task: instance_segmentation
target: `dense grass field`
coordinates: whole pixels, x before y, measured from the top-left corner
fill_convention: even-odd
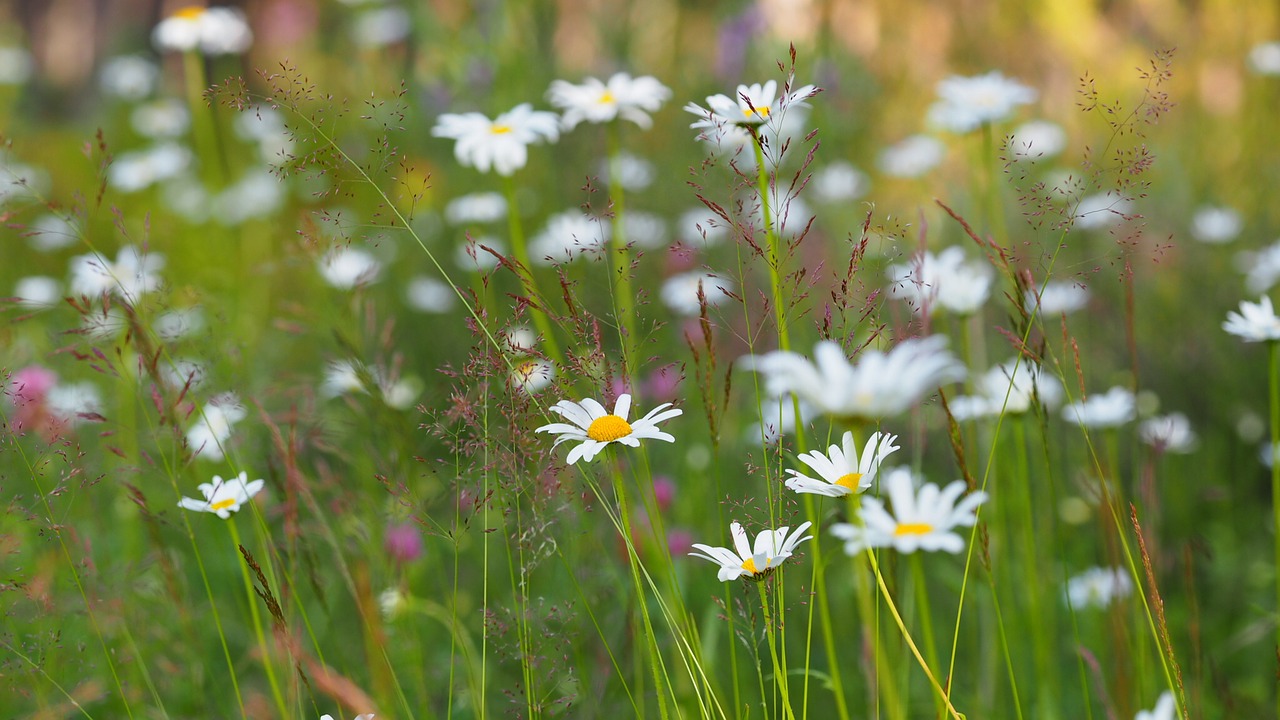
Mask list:
[[[1280,462],[1280,323],[1268,297],[1280,279],[1279,8],[1268,2],[762,0],[758,2],[254,0],[208,9],[157,2],[18,3],[0,9],[0,391],[0,718],[661,718],[1158,720],[1280,717]]]

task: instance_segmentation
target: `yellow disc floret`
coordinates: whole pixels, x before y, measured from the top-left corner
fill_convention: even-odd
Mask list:
[[[210,510],[215,511],[222,510],[233,506],[237,503],[235,497],[225,499],[210,505]]]
[[[206,12],[206,8],[201,6],[188,6],[180,9],[173,14],[173,16],[187,20],[196,20]]]
[[[600,442],[611,442],[632,434],[632,427],[628,422],[619,416],[610,414],[594,419],[587,430],[587,434],[590,439]]]
[[[861,473],[847,473],[838,478],[834,484],[841,486],[856,492],[859,488],[861,479],[864,475]]]
[[[606,89],[598,98],[597,102],[602,105],[615,104],[616,99],[612,92]]]
[[[748,558],[743,563],[741,567],[751,575],[755,575],[759,573],[759,571],[756,566],[753,558]]]
[[[894,532],[894,536],[919,535],[925,535],[934,531],[934,526],[926,523],[904,523],[898,525]]]
[[[765,105],[760,107],[748,108],[743,109],[744,116],[749,119],[755,116],[763,118],[769,118],[771,109],[770,106]]]
[[[493,124],[490,129],[491,134],[498,135],[508,134],[512,132],[512,128],[510,126],[502,124]]]

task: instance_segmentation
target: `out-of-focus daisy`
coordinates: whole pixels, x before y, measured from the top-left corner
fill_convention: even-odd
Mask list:
[[[1237,237],[1243,228],[1243,221],[1239,212],[1229,207],[1217,206],[1206,206],[1198,209],[1192,217],[1191,226],[1191,233],[1196,240],[1208,244],[1222,244],[1229,243]]]
[[[445,206],[444,215],[446,221],[452,225],[486,224],[506,219],[508,208],[506,198],[498,192],[482,192],[464,195],[453,199]]]
[[[359,248],[341,247],[326,253],[318,262],[318,268],[325,281],[333,287],[344,290],[372,282],[376,279],[381,270],[381,263],[370,253]]]
[[[44,276],[29,276],[21,279],[15,285],[13,294],[23,305],[39,307],[47,307],[59,303],[61,287],[56,279]]]
[[[374,720],[376,714],[370,713],[366,714],[362,714],[355,717],[354,720]],[[331,715],[326,714],[321,716],[320,720],[334,720]]]
[[[1005,77],[998,70],[979,76],[951,76],[939,82],[936,89],[939,99],[928,111],[928,120],[931,125],[956,133],[966,133],[977,129],[982,126],[1007,119],[1017,106],[1034,102],[1038,96],[1035,90]]]
[[[110,58],[103,63],[99,72],[99,85],[105,94],[131,101],[140,100],[150,95],[155,88],[159,75],[159,67],[148,58],[137,55],[125,55]]]
[[[496,171],[500,175],[509,176],[527,164],[527,146],[536,142],[557,140],[559,135],[559,119],[554,113],[533,110],[531,104],[524,103],[492,120],[477,112],[441,115],[432,131],[432,136],[456,139],[455,156],[462,165],[475,168],[482,172]]]
[[[584,255],[595,255],[603,252],[612,233],[611,225],[594,216],[587,215],[578,210],[569,210],[549,217],[544,228],[529,241],[530,261],[537,265],[545,265],[566,263]]]
[[[1084,308],[1087,304],[1090,296],[1087,288],[1077,282],[1069,281],[1050,281],[1039,289],[1033,288],[1028,289],[1025,296],[1025,303],[1028,308],[1033,308],[1037,305],[1042,316],[1054,316],[1062,314],[1069,314]]]
[[[103,405],[100,390],[90,382],[80,382],[78,383],[58,384],[49,389],[44,399],[49,412],[57,419],[74,425],[84,420],[86,416],[96,415],[102,411]]]
[[[661,216],[655,213],[635,210],[628,210],[622,219],[623,223],[624,233],[628,243],[643,249],[654,249],[665,248],[669,243],[669,233],[666,220]]]
[[[793,554],[799,543],[812,538],[805,533],[812,524],[805,521],[792,532],[786,525],[776,530],[766,530],[759,533],[754,543],[750,543],[746,532],[736,520],[731,525],[731,534],[734,544],[734,549],[695,543],[691,547],[701,552],[690,552],[690,556],[708,560],[719,565],[718,579],[723,582],[744,578],[754,581],[763,580]]]
[[[255,218],[268,218],[277,211],[285,198],[284,185],[279,178],[266,169],[256,168],[249,171],[239,180],[226,188],[213,199],[211,209],[211,217],[221,225],[234,226]]]
[[[968,261],[960,247],[949,247],[937,255],[927,251],[912,257],[908,263],[891,265],[887,272],[890,282],[889,292],[892,297],[903,299],[918,313],[929,316],[938,308],[961,315],[970,315],[977,311],[988,298],[994,273],[990,265],[981,261]]]
[[[1174,695],[1171,691],[1167,690],[1159,697],[1155,707],[1151,710],[1140,710],[1135,716],[1134,720],[1175,720],[1177,716],[1176,713],[1177,709]]]
[[[234,395],[228,394],[213,399],[204,405],[201,411],[196,413],[194,423],[186,432],[187,445],[195,455],[216,462],[224,460],[226,443],[230,438],[234,425],[246,416],[246,410]]]
[[[166,312],[157,317],[153,323],[153,328],[159,337],[167,341],[174,341],[188,336],[203,329],[205,323],[203,311],[198,307],[176,308]]]
[[[567,441],[578,442],[566,458],[567,464],[574,464],[580,459],[590,461],[608,445],[615,442],[638,448],[641,439],[653,439],[674,442],[674,437],[658,429],[658,423],[682,415],[682,410],[673,408],[669,402],[656,407],[643,417],[633,422],[627,420],[631,404],[631,395],[624,393],[619,396],[611,414],[595,399],[585,398],[581,403],[563,400],[549,408],[571,423],[553,423],[539,427],[534,432],[544,432],[558,435],[553,447]]]
[[[671,91],[654,77],[648,76],[633,78],[628,73],[615,73],[606,83],[591,77],[576,85],[563,80],[553,81],[547,95],[550,103],[563,111],[561,122],[565,129],[571,129],[581,122],[600,123],[608,122],[619,118],[630,121],[645,129],[651,128],[652,122],[649,113],[656,112],[671,95]]]
[[[135,131],[145,137],[154,139],[179,137],[184,134],[190,126],[190,114],[184,102],[173,98],[164,98],[136,106],[130,116],[130,122]]]
[[[114,188],[126,193],[140,191],[158,182],[175,178],[184,172],[191,164],[193,157],[191,150],[175,143],[167,142],[146,149],[122,153],[113,158],[107,172],[108,183]]]
[[[237,477],[226,480],[215,474],[211,483],[201,483],[198,488],[205,499],[181,498],[178,504],[182,508],[193,511],[215,513],[220,519],[227,519],[233,513],[238,511],[264,488],[265,481],[261,479],[248,481],[248,472],[241,472]]]
[[[128,321],[117,305],[113,307],[96,309],[82,316],[81,325],[79,332],[89,339],[101,341],[113,339],[121,333],[128,325]]]
[[[946,147],[939,139],[926,135],[913,135],[883,150],[878,157],[877,164],[882,173],[888,176],[900,178],[918,178],[937,167],[945,157]]]
[[[1009,141],[1008,148],[1014,161],[1033,160],[1055,156],[1065,148],[1067,139],[1066,134],[1060,125],[1049,121],[1035,120],[1020,125],[1013,132]]]
[[[806,100],[820,91],[815,85],[806,85],[794,90],[786,90],[779,96],[776,81],[770,80],[764,84],[738,85],[733,98],[720,94],[706,97],[708,109],[691,102],[683,109],[701,118],[690,125],[691,128],[717,132],[728,126],[747,127],[757,127],[768,124],[777,125],[789,109],[806,105]]]
[[[419,312],[435,314],[442,314],[451,311],[457,302],[457,294],[451,286],[443,281],[430,276],[420,275],[409,280],[405,292],[408,305]]]
[[[1241,301],[1239,312],[1229,310],[1227,318],[1222,327],[1225,331],[1240,338],[1246,342],[1268,342],[1280,340],[1280,317],[1276,316],[1271,299],[1263,295],[1258,303]]]
[[[494,254],[505,256],[507,252],[505,242],[499,238],[486,235],[485,236],[471,237],[464,243],[458,246],[455,253],[455,260],[458,265],[466,270],[486,272],[495,269],[499,264],[499,259]]]
[[[904,340],[887,353],[872,349],[861,350],[857,365],[851,364],[840,345],[832,341],[821,341],[815,347],[813,361],[791,351],[776,351],[758,356],[747,356],[738,363],[740,367],[764,374],[768,394],[779,397],[792,392],[824,414],[852,420],[873,420],[901,413],[920,401],[925,393],[944,384],[961,380],[965,377],[965,368],[946,348],[946,336],[936,335],[926,338]]]
[[[621,152],[614,159],[613,167],[614,171],[610,171],[608,157],[601,161],[600,176],[610,183],[616,181],[625,191],[639,191],[648,188],[657,176],[653,165],[650,161],[627,152]]]
[[[157,289],[160,283],[158,272],[166,265],[164,256],[157,253],[142,253],[136,246],[130,245],[120,249],[114,262],[107,261],[102,255],[90,254],[74,257],[70,264],[71,279],[70,288],[73,295],[95,298],[107,292],[131,302],[136,302],[140,297]]]
[[[870,188],[870,179],[866,174],[847,161],[840,160],[829,164],[817,171],[814,175],[811,186],[815,197],[820,203],[835,204],[853,201],[865,195]]]
[[[1237,265],[1245,274],[1246,287],[1252,293],[1264,293],[1271,289],[1280,279],[1280,241],[1255,252],[1243,252],[1238,254],[1236,258]]]
[[[845,432],[842,437],[842,445],[830,445],[826,454],[816,451],[800,454],[797,458],[821,478],[816,479],[792,468],[785,471],[792,476],[785,481],[786,486],[796,492],[816,494],[832,497],[839,497],[864,491],[871,486],[881,465],[887,456],[900,449],[895,443],[898,436],[880,432],[873,433],[866,443],[859,459],[852,432]]]
[[[661,297],[664,304],[674,312],[689,317],[697,317],[702,309],[699,298],[699,289],[708,308],[730,299],[726,292],[732,293],[735,287],[732,281],[707,272],[694,271],[671,276],[662,284]]]
[[[1105,608],[1116,600],[1129,596],[1133,589],[1133,582],[1127,571],[1120,567],[1108,568],[1094,567],[1070,578],[1067,582],[1065,593],[1072,607],[1077,610],[1090,607]]]
[[[729,235],[730,230],[725,220],[704,207],[689,209],[681,214],[678,224],[679,239],[682,243],[695,247],[710,247],[716,245]]]
[[[1072,229],[1089,230],[1101,229],[1124,219],[1132,210],[1132,201],[1116,194],[1111,191],[1083,197],[1075,208]]]
[[[913,487],[913,474],[906,468],[896,468],[884,474],[881,483],[892,505],[893,515],[886,511],[882,499],[865,495],[861,497],[861,524],[839,523],[832,527],[832,534],[845,541],[845,553],[854,555],[869,548],[890,547],[902,553],[910,553],[919,550],[957,553],[964,549],[964,540],[953,528],[973,526],[976,522],[976,508],[989,497],[985,492],[977,491],[959,500],[967,487],[964,481],[956,480],[941,489],[933,483],[923,484],[918,493]]]
[[[746,432],[745,437],[748,442],[754,443],[763,442],[768,445],[775,445],[783,435],[794,434],[797,425],[795,397],[789,394],[780,397],[763,399],[760,404],[760,423]],[[806,424],[819,413],[807,401],[799,400],[800,425]]]
[[[366,9],[357,14],[350,26],[351,35],[355,43],[362,47],[372,48],[389,46],[402,41],[409,37],[412,24],[410,16],[406,9],[397,5]]]
[[[1196,445],[1197,437],[1192,429],[1188,418],[1183,413],[1173,413],[1150,418],[1139,424],[1139,435],[1143,442],[1153,447],[1158,451],[1179,454],[1191,452]]]
[[[1271,41],[1255,45],[1248,54],[1248,65],[1253,72],[1262,75],[1280,75],[1280,41]]]
[[[243,54],[252,44],[253,34],[243,13],[238,9],[227,7],[206,7],[190,6],[181,9],[164,19],[152,30],[152,41],[158,50],[184,52],[197,50],[207,55]]]
[[[47,214],[39,217],[32,223],[25,233],[31,246],[39,252],[50,252],[65,248],[75,244],[79,241],[80,233],[76,224],[68,219],[52,214]]]
[[[378,599],[379,607],[384,617],[389,620],[395,620],[404,609],[406,605],[406,598],[404,593],[397,587],[391,587],[379,594]],[[325,717],[331,717],[327,715]]]
[[[1114,428],[1134,420],[1136,411],[1134,394],[1129,390],[1120,386],[1115,386],[1103,394],[1094,394],[1082,401],[1073,403],[1064,408],[1061,416],[1069,422],[1077,423],[1088,428]]]
[[[31,75],[33,66],[31,55],[26,49],[18,47],[0,47],[0,85],[19,85],[27,82]]]
[[[1024,359],[1020,362],[1008,361],[992,368],[979,378],[976,385],[977,395],[958,397],[948,402],[954,419],[963,421],[976,418],[1023,414],[1031,409],[1033,400],[1037,399],[1042,407],[1053,409],[1061,402],[1063,392],[1060,383],[1054,378],[1046,374],[1041,367]]]
[[[176,389],[186,388],[190,390],[199,388],[208,378],[208,370],[202,362],[188,358],[179,358],[170,363],[161,363],[160,370],[162,380],[170,387]]]
[[[555,376],[555,366],[548,360],[529,358],[516,363],[511,373],[512,385],[529,394],[534,394],[547,387],[551,384]]]

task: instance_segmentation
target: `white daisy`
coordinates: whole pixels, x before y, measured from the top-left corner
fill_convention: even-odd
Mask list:
[[[1142,422],[1139,426],[1139,435],[1143,442],[1153,447],[1159,452],[1166,452],[1180,454],[1191,452],[1196,444],[1197,438],[1186,415],[1177,412],[1166,415],[1153,417]]]
[[[148,58],[137,55],[125,55],[109,58],[103,63],[99,75],[99,85],[105,94],[131,101],[141,100],[151,94],[159,78],[159,67]]]
[[[1131,390],[1116,385],[1104,394],[1094,394],[1082,401],[1070,404],[1063,411],[1062,415],[1067,421],[1077,423],[1088,428],[1110,428],[1117,427],[1133,420],[1136,412],[1135,397]]]
[[[1205,206],[1196,210],[1191,222],[1191,233],[1196,240],[1208,244],[1222,244],[1229,243],[1237,237],[1243,228],[1243,221],[1239,212],[1229,207],[1213,206]]]
[[[410,279],[406,286],[405,295],[408,305],[418,312],[437,314],[449,313],[458,301],[458,297],[453,287],[447,283],[436,278],[424,275],[419,275]]]
[[[152,41],[158,50],[183,52],[198,50],[207,55],[239,54],[244,52],[252,45],[253,35],[243,13],[238,9],[227,7],[206,7],[188,6],[163,19],[152,31]]]
[[[445,220],[451,225],[486,224],[506,219],[508,208],[507,200],[502,194],[493,192],[482,192],[464,195],[449,201],[444,210]]]
[[[265,480],[259,479],[247,482],[248,472],[241,472],[238,477],[227,480],[215,475],[212,483],[201,483],[198,487],[204,499],[200,500],[183,497],[178,503],[180,507],[193,511],[214,513],[221,519],[228,519],[230,514],[238,511],[244,503],[248,502],[262,490],[265,484]]]
[[[50,252],[69,247],[79,241],[81,234],[77,224],[73,221],[55,214],[45,214],[35,220],[30,226],[25,233],[31,246],[39,252]]]
[[[679,241],[690,246],[704,248],[714,246],[727,237],[730,231],[725,220],[705,207],[697,207],[683,212],[677,222]]]
[[[895,443],[898,436],[880,432],[873,433],[865,445],[860,459],[857,453],[852,432],[845,432],[842,438],[842,446],[831,445],[825,455],[815,450],[798,456],[799,460],[820,476],[819,480],[793,469],[787,469],[787,473],[793,477],[786,480],[786,486],[799,493],[810,493],[833,497],[839,497],[863,491],[870,487],[881,464],[887,456],[900,449]]]
[[[847,161],[840,160],[827,165],[814,174],[812,182],[813,191],[817,200],[822,203],[835,204],[850,202],[864,196],[870,188],[870,179],[866,174]]]
[[[191,121],[190,114],[185,103],[175,98],[162,98],[135,107],[130,116],[131,125],[141,135],[148,138],[174,138],[183,135],[189,127]]]
[[[571,129],[581,122],[600,123],[608,122],[618,118],[628,120],[645,129],[651,128],[652,122],[649,113],[656,112],[671,95],[671,90],[651,76],[633,78],[625,73],[616,73],[606,83],[594,78],[587,78],[582,84],[577,85],[561,80],[553,81],[548,92],[548,99],[551,104],[563,111],[561,122],[565,129]]]
[[[146,149],[126,152],[114,157],[107,171],[108,183],[114,188],[126,193],[139,191],[159,182],[176,178],[188,168],[194,157],[191,150],[174,142],[165,142]]]
[[[594,216],[588,215],[579,210],[570,210],[549,216],[546,226],[529,241],[530,262],[537,265],[546,265],[566,263],[585,255],[594,255],[604,252],[612,232],[611,225]]]
[[[28,276],[19,280],[14,287],[13,295],[23,305],[39,307],[47,307],[56,304],[61,298],[61,287],[56,279],[45,276]]]
[[[319,259],[318,268],[325,281],[333,287],[344,290],[372,282],[376,279],[381,269],[381,263],[370,253],[357,248],[343,247],[332,250]]]
[[[695,317],[700,314],[701,306],[698,296],[700,288],[707,307],[717,305],[729,299],[728,292],[733,292],[735,286],[733,282],[712,273],[700,271],[692,271],[671,276],[665,280],[660,292],[663,303],[675,313],[689,317]]]
[[[1059,124],[1042,120],[1037,120],[1022,124],[1013,131],[1008,146],[1014,161],[1036,160],[1057,155],[1064,149],[1067,139],[1065,132]]]
[[[1236,257],[1236,265],[1246,276],[1246,286],[1251,293],[1265,293],[1275,285],[1280,278],[1280,241],[1255,252],[1241,252]]]
[[[893,297],[903,299],[918,313],[929,316],[938,308],[961,315],[971,315],[987,301],[995,272],[987,262],[966,260],[964,252],[958,247],[950,247],[935,255],[927,250],[912,257],[908,263],[891,265],[887,271],[890,281],[889,294]]]
[[[813,362],[794,352],[776,351],[759,356],[747,356],[739,361],[739,367],[765,374],[766,392],[777,397],[792,392],[820,412],[839,418],[873,420],[901,413],[920,401],[925,393],[944,384],[961,380],[965,377],[965,368],[946,348],[946,336],[936,336],[904,340],[887,353],[872,349],[861,350],[857,365],[851,365],[840,345],[832,341],[822,341],[815,346]]]
[[[731,534],[734,544],[734,549],[696,543],[691,546],[702,552],[690,552],[689,556],[702,558],[721,565],[717,578],[724,583],[742,577],[755,581],[763,580],[792,555],[796,546],[812,537],[804,534],[812,524],[806,521],[789,534],[790,527],[785,526],[775,530],[766,530],[759,533],[753,545],[749,543],[746,531],[736,521],[731,524]]]
[[[103,403],[100,392],[93,384],[86,382],[59,384],[50,389],[45,396],[45,402],[51,414],[60,420],[73,424],[77,424],[88,416],[99,415],[103,408]]]
[[[535,394],[546,387],[550,386],[555,376],[555,366],[548,360],[531,358],[517,363],[511,373],[511,380],[513,386],[530,395]]]
[[[1100,229],[1125,219],[1132,210],[1133,202],[1129,199],[1121,196],[1112,191],[1083,197],[1077,204],[1074,212],[1072,229],[1087,230]]]
[[[776,126],[789,108],[805,106],[807,99],[821,91],[814,85],[806,85],[793,91],[786,91],[779,97],[776,81],[770,80],[763,84],[739,85],[733,98],[720,94],[706,97],[708,109],[693,103],[686,105],[685,110],[701,118],[689,126],[695,129],[705,129],[718,132],[727,126],[756,127],[768,124]]]
[[[1141,710],[1135,716],[1134,720],[1176,720],[1177,707],[1174,694],[1171,691],[1165,690],[1158,699],[1155,707],[1151,710]]]
[[[861,501],[861,525],[841,523],[832,526],[832,534],[845,541],[846,554],[854,555],[868,548],[890,547],[902,553],[910,553],[919,550],[958,553],[964,548],[964,539],[952,529],[976,524],[976,508],[989,497],[985,492],[975,491],[956,503],[967,487],[964,481],[958,479],[940,490],[936,484],[924,483],[918,493],[914,490],[912,473],[904,468],[894,468],[881,480],[893,508],[893,515],[887,512],[881,499],[863,494]]]
[[[224,459],[226,444],[230,437],[234,425],[246,416],[246,410],[234,395],[225,395],[214,399],[204,405],[203,410],[196,414],[195,421],[186,434],[187,446],[192,449],[195,455],[218,463]]]
[[[1240,338],[1246,342],[1275,341],[1280,339],[1280,318],[1275,315],[1271,299],[1264,295],[1257,304],[1241,301],[1239,312],[1229,311],[1227,318],[1222,327],[1225,331]]]
[[[157,273],[165,266],[165,257],[157,253],[142,253],[136,246],[130,245],[120,249],[114,262],[107,261],[104,257],[97,254],[89,254],[75,257],[71,260],[70,267],[71,274],[70,289],[73,295],[95,298],[106,293],[111,293],[129,302],[136,302],[140,297],[157,289],[160,283]]]
[[[1070,578],[1067,582],[1065,593],[1072,607],[1077,610],[1092,607],[1106,608],[1115,600],[1129,596],[1133,589],[1133,582],[1128,572],[1120,567],[1108,568],[1094,567]]]
[[[946,147],[939,139],[925,135],[913,135],[883,150],[878,157],[878,167],[886,175],[899,178],[918,178],[938,166],[945,157]]]
[[[372,712],[367,714],[362,714],[355,717],[354,720],[373,720],[375,716]],[[321,716],[320,720],[334,720],[331,715],[326,714]]]
[[[682,414],[682,410],[671,408],[671,403],[663,403],[632,424],[627,421],[631,403],[631,394],[619,395],[612,413],[608,413],[600,403],[593,399],[584,399],[581,403],[563,400],[549,408],[572,423],[552,423],[538,428],[534,431],[559,434],[552,448],[566,441],[581,441],[570,452],[566,459],[567,464],[574,464],[580,459],[590,461],[609,444],[616,442],[633,447],[638,447],[641,439],[653,439],[674,442],[674,437],[657,429],[658,423]]]
[[[1022,414],[1031,410],[1034,399],[1044,408],[1056,408],[1062,399],[1063,390],[1057,379],[1046,374],[1040,366],[1024,359],[1020,362],[1010,360],[989,370],[976,382],[977,395],[958,397],[948,402],[953,416],[958,421],[979,418]]]
[[[1042,316],[1046,315],[1055,316],[1062,314],[1068,314],[1082,309],[1087,305],[1090,295],[1088,289],[1079,283],[1070,281],[1050,281],[1039,289],[1033,288],[1028,289],[1025,296],[1025,303],[1028,308],[1033,308],[1038,305]]]
[[[501,175],[509,176],[527,164],[527,146],[544,140],[554,142],[559,137],[559,120],[553,112],[534,111],[531,104],[524,103],[492,120],[477,112],[441,115],[432,131],[432,136],[456,139],[455,156],[463,166],[473,167],[482,172],[488,172],[491,168]]]
[[[1250,49],[1248,56],[1248,64],[1251,70],[1260,75],[1280,75],[1280,41],[1272,41],[1259,44]]]
[[[929,110],[928,119],[931,125],[957,133],[966,133],[977,129],[983,125],[1000,121],[1009,117],[1017,106],[1028,104],[1036,100],[1037,94],[1035,90],[1005,77],[997,70],[984,75],[968,77],[951,76],[939,82],[937,88],[939,99]]]

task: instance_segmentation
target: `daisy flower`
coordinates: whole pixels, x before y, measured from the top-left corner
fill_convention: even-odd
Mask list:
[[[71,278],[70,288],[73,295],[94,298],[106,293],[112,293],[129,302],[136,302],[143,295],[158,289],[160,279],[157,274],[165,265],[165,257],[157,253],[144,253],[130,244],[120,250],[114,263],[95,253],[78,256],[72,259],[70,265]]]
[[[838,523],[832,527],[832,534],[845,541],[846,554],[854,555],[868,548],[890,547],[902,553],[910,553],[919,550],[958,553],[964,548],[964,541],[952,528],[976,524],[976,508],[989,497],[984,491],[973,492],[956,504],[966,487],[965,481],[956,480],[940,490],[936,484],[924,484],[917,493],[913,488],[912,473],[906,468],[895,468],[886,475],[882,481],[893,508],[893,515],[886,511],[882,499],[864,495],[861,499],[861,525]]]
[[[1240,338],[1246,342],[1273,341],[1280,340],[1280,318],[1276,317],[1270,297],[1263,296],[1258,303],[1241,302],[1239,312],[1231,311],[1223,325],[1225,331]]]
[[[815,347],[813,361],[791,351],[776,351],[758,356],[747,356],[740,361],[739,366],[764,374],[767,392],[775,397],[793,393],[820,412],[837,418],[872,420],[901,413],[919,402],[927,392],[943,384],[963,380],[966,368],[946,349],[946,336],[936,336],[904,340],[887,353],[872,349],[861,350],[857,365],[850,363],[840,345],[832,341],[821,341]]]
[[[1156,706],[1151,710],[1142,710],[1137,713],[1134,720],[1175,720],[1177,709],[1174,694],[1170,691],[1166,690],[1158,699]]]
[[[1059,154],[1066,147],[1067,137],[1062,127],[1052,122],[1040,120],[1024,123],[1014,130],[1008,145],[1013,154],[1013,161],[1029,160],[1035,160]]]
[[[799,543],[812,537],[803,534],[811,526],[811,522],[804,522],[788,535],[790,528],[785,526],[775,530],[765,530],[758,534],[753,545],[749,543],[746,531],[736,521],[731,524],[731,533],[734,544],[734,549],[696,543],[691,546],[700,552],[690,552],[690,556],[709,560],[721,566],[717,578],[724,583],[742,577],[755,581],[762,580],[774,571],[785,560],[790,557]]]
[[[1063,416],[1067,421],[1077,423],[1087,428],[1110,428],[1117,427],[1133,420],[1136,413],[1136,402],[1134,394],[1126,388],[1115,386],[1104,394],[1090,396],[1085,400],[1068,405],[1063,411]]]
[[[834,497],[839,497],[863,491],[870,487],[882,462],[887,456],[900,449],[895,443],[898,436],[880,432],[873,433],[865,445],[860,460],[855,446],[852,432],[844,432],[841,446],[831,445],[825,455],[815,450],[797,457],[822,479],[816,479],[794,469],[786,470],[792,477],[786,480],[786,486],[799,493],[808,493]]]
[[[234,394],[228,394],[214,399],[207,403],[186,434],[187,443],[196,455],[217,462],[223,460],[225,444],[230,438],[234,425],[246,417],[246,411]]]
[[[671,95],[671,91],[654,77],[648,76],[633,78],[628,73],[616,73],[606,83],[594,78],[587,78],[580,86],[561,80],[553,81],[548,92],[548,99],[551,104],[564,112],[560,122],[566,130],[571,129],[581,122],[604,123],[620,118],[631,121],[645,130],[653,126],[649,113],[656,112]]]
[[[953,417],[960,421],[977,418],[998,416],[1002,414],[1018,415],[1030,411],[1035,399],[1044,407],[1056,407],[1061,401],[1063,393],[1060,383],[1054,378],[1046,374],[1040,366],[1025,360],[1018,362],[1012,360],[987,371],[976,383],[977,395],[957,397],[949,402]]]
[[[1079,609],[1093,607],[1103,608],[1108,606],[1115,600],[1129,596],[1133,589],[1133,582],[1127,571],[1118,567],[1108,568],[1094,567],[1068,579],[1065,594],[1072,608]]]
[[[878,168],[886,175],[899,178],[918,178],[935,168],[943,161],[946,151],[945,145],[939,139],[926,135],[917,134],[909,137],[883,150],[878,157]]]
[[[259,493],[265,484],[264,480],[258,479],[251,482],[247,481],[247,472],[241,472],[238,477],[224,481],[220,476],[214,475],[212,483],[201,483],[198,487],[205,499],[200,500],[183,497],[178,504],[182,508],[194,511],[215,513],[220,519],[226,519]]]
[[[354,720],[372,720],[375,718],[375,714],[371,713],[366,714],[362,714],[355,717]],[[326,714],[321,716],[320,720],[334,720],[331,715]]]
[[[700,314],[702,306],[697,293],[701,290],[705,304],[709,307],[720,304],[731,297],[727,294],[733,292],[735,286],[732,281],[707,272],[697,270],[671,276],[664,281],[660,293],[663,303],[675,313],[688,317],[696,317]]]
[[[527,164],[527,145],[544,140],[554,142],[559,137],[559,120],[553,112],[532,110],[532,104],[524,103],[492,120],[477,112],[441,115],[432,131],[432,136],[456,139],[455,156],[462,165],[475,168],[482,172],[489,172],[491,168],[501,175],[509,176]]]
[[[1081,284],[1071,281],[1050,281],[1038,290],[1029,287],[1024,297],[1025,304],[1029,309],[1039,305],[1041,315],[1051,315],[1068,314],[1082,309],[1087,305],[1090,295],[1088,289]]]
[[[1139,435],[1141,440],[1154,448],[1157,452],[1181,454],[1192,452],[1198,439],[1190,424],[1189,419],[1183,414],[1174,412],[1168,415],[1152,417],[1139,424]]]
[[[905,300],[916,312],[929,316],[938,308],[962,315],[970,315],[977,311],[988,298],[994,274],[991,265],[980,261],[967,261],[963,251],[957,247],[949,247],[937,255],[926,251],[912,257],[908,263],[891,265],[888,271],[890,282],[889,293],[893,297]]]
[[[331,250],[317,260],[317,268],[324,279],[332,287],[343,290],[352,289],[359,285],[375,282],[381,270],[381,263],[370,253],[362,249],[351,247],[339,247]]]
[[[1243,228],[1243,220],[1239,212],[1229,207],[1211,206],[1205,206],[1198,209],[1192,217],[1191,226],[1191,233],[1196,240],[1208,244],[1221,244],[1228,243],[1235,239]]]
[[[957,133],[965,133],[975,130],[984,125],[1000,121],[1009,117],[1017,106],[1034,102],[1038,96],[1035,90],[1005,77],[997,70],[984,75],[968,77],[960,76],[951,76],[939,82],[937,92],[940,99],[929,109],[928,118],[930,124]]]
[[[763,84],[738,85],[734,98],[719,94],[706,97],[708,109],[691,102],[683,109],[701,118],[689,126],[695,129],[705,129],[719,131],[728,126],[745,127],[757,127],[768,124],[776,124],[787,109],[806,105],[806,100],[821,91],[815,85],[806,85],[794,91],[789,91],[785,85],[782,96],[777,95],[777,81],[771,80]]]
[[[157,24],[152,33],[152,41],[159,50],[184,52],[198,50],[208,55],[240,54],[246,51],[252,44],[253,35],[243,13],[237,9],[226,7],[209,7],[190,6],[180,9]]]
[[[606,446],[615,442],[638,448],[641,439],[653,439],[674,442],[674,437],[658,429],[658,423],[683,414],[681,409],[671,409],[670,402],[660,405],[633,423],[627,421],[631,403],[631,394],[619,395],[612,413],[608,413],[600,403],[593,399],[584,399],[581,403],[563,400],[549,408],[571,423],[552,423],[538,428],[534,431],[559,434],[552,448],[565,441],[581,441],[566,457],[567,464],[575,464],[580,458],[590,462]]]

